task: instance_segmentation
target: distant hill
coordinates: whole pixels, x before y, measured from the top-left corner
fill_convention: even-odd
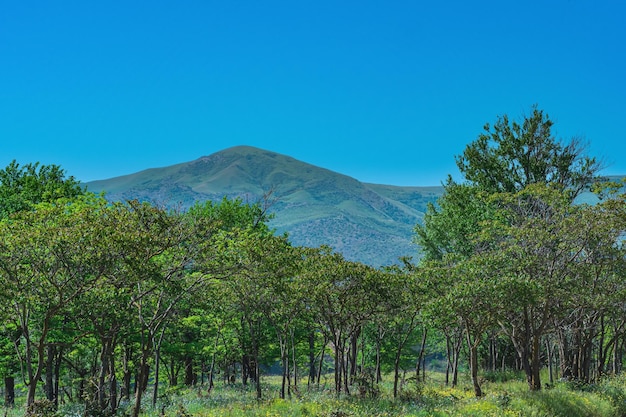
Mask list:
[[[434,202],[443,192],[443,187],[405,187],[362,183],[353,178],[297,160],[288,156],[248,146],[240,146],[231,148],[188,162],[161,168],[155,168],[124,176],[87,183],[88,190],[95,192],[105,191],[108,199],[114,201],[133,199],[186,209],[197,201],[220,200],[225,196],[231,198],[240,197],[249,202],[258,202],[267,191],[272,190],[275,201],[270,210],[275,216],[270,225],[281,233],[287,231],[294,245],[316,247],[326,243],[349,259],[377,266],[396,264],[400,256],[416,256],[417,248],[411,243],[414,225],[421,221],[428,202]]]

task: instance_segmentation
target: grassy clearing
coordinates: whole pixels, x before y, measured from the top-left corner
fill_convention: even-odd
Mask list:
[[[277,398],[278,379],[267,378],[264,387],[265,400],[256,402],[253,390],[241,386],[221,387],[215,390],[208,396],[197,390],[184,390],[166,395],[158,409],[146,408],[146,415],[155,417],[161,415],[181,417],[191,416],[208,417],[229,416],[260,417],[312,416],[329,417],[373,416],[382,417],[406,416],[411,417],[440,416],[475,416],[590,417],[614,417],[626,415],[626,382],[623,378],[609,380],[597,385],[580,387],[570,384],[557,384],[554,388],[537,392],[529,392],[525,382],[518,380],[485,384],[486,395],[479,399],[474,398],[469,384],[464,382],[457,388],[447,387],[438,380],[439,375],[433,373],[428,383],[410,386],[404,389],[401,399],[395,400],[391,399],[391,387],[383,383],[379,398],[361,399],[356,396],[337,398],[329,391],[306,390],[300,395],[287,400]]]
[[[553,388],[535,392],[529,392],[525,382],[518,380],[509,380],[505,382],[486,382],[484,386],[485,396],[479,399],[474,398],[468,381],[464,381],[456,388],[447,387],[442,383],[438,374],[430,373],[430,379],[424,384],[408,385],[403,391],[400,399],[393,400],[389,383],[382,384],[378,398],[359,398],[355,396],[337,398],[332,392],[321,389],[308,390],[302,385],[300,395],[284,400],[278,398],[279,378],[264,377],[264,400],[257,402],[253,388],[239,385],[225,386],[218,385],[209,395],[205,388],[169,390],[161,395],[159,403],[154,409],[146,402],[143,415],[150,417],[170,416],[175,417],[216,417],[231,416],[254,417],[293,417],[297,416],[342,417],[372,416],[377,417],[424,417],[428,416],[443,417],[501,417],[529,416],[534,417],[617,417],[626,415],[626,377],[612,378],[595,385],[556,384]],[[84,406],[78,404],[62,405],[57,416],[84,416]],[[6,417],[15,417],[24,415],[22,408],[16,408],[5,412]],[[130,410],[130,404],[121,404],[119,415],[127,415]]]

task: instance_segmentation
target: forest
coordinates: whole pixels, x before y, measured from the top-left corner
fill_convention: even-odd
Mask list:
[[[586,154],[586,145],[576,138],[564,142],[553,137],[549,115],[536,107],[518,123],[502,115],[455,158],[464,180],[446,179],[444,196],[429,207],[422,222],[414,228],[419,254],[409,254],[396,265],[375,268],[348,260],[328,247],[309,248],[291,246],[288,235],[278,235],[269,228],[272,195],[250,205],[239,199],[201,202],[183,212],[136,201],[114,203],[88,192],[59,166],[12,163],[0,171],[0,359],[5,407],[14,407],[19,396],[27,414],[38,404],[82,403],[85,415],[115,415],[124,403],[135,417],[146,407],[155,406],[165,391],[176,386],[199,387],[208,396],[216,385],[240,384],[251,389],[260,401],[266,393],[262,379],[279,375],[278,397],[286,400],[308,390],[326,390],[338,398],[354,396],[376,398],[381,380],[391,378],[391,398],[401,401],[410,383],[424,378],[426,372],[440,372],[447,386],[457,386],[462,373],[468,375],[475,398],[483,397],[486,374],[518,372],[533,393],[567,380],[587,385],[622,372],[626,338],[626,272],[624,238],[626,211],[623,184],[600,177],[601,162]],[[577,201],[580,192],[594,190],[598,200],[592,204]]]

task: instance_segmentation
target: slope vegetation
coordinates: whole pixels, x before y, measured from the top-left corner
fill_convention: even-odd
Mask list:
[[[275,216],[271,224],[279,233],[288,232],[291,240],[295,245],[310,246],[329,245],[349,259],[377,266],[394,264],[402,256],[416,256],[417,249],[411,242],[414,226],[422,217],[428,202],[434,201],[443,191],[442,187],[402,187],[362,183],[353,178],[276,153],[247,146],[238,146],[196,160],[167,167],[151,169],[120,177],[87,183],[88,190],[96,192],[105,192],[109,200],[135,199],[185,209],[197,201],[220,200],[225,196],[232,198],[238,197],[250,202],[259,201],[271,190],[274,202],[270,210]]]

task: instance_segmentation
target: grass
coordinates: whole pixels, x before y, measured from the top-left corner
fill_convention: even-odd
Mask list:
[[[154,409],[149,403],[150,393],[146,394],[143,415],[149,417],[169,416],[174,417],[220,417],[231,416],[254,417],[291,417],[299,416],[332,417],[353,417],[362,416],[385,417],[444,417],[526,417],[617,417],[626,415],[626,378],[622,377],[607,379],[596,385],[581,385],[558,383],[553,388],[531,393],[523,380],[505,378],[505,382],[485,382],[483,386],[485,394],[481,399],[475,399],[469,381],[462,381],[458,387],[452,388],[443,384],[441,375],[431,372],[426,383],[410,383],[405,386],[400,399],[392,399],[390,382],[382,383],[378,398],[359,398],[355,395],[338,398],[330,391],[313,389],[308,391],[305,384],[300,387],[300,394],[289,399],[278,399],[279,378],[265,376],[263,387],[264,400],[257,402],[253,388],[240,385],[223,386],[219,383],[209,395],[205,387],[169,389],[161,395],[159,404]],[[84,414],[84,407],[78,404],[63,405],[56,415],[69,416],[80,416]],[[8,417],[23,416],[23,408],[7,409],[4,415]],[[130,404],[122,403],[118,415],[127,415],[130,411]]]
[[[470,416],[481,417],[485,416],[578,417],[615,417],[624,415],[626,392],[626,380],[618,378],[606,381],[596,386],[581,387],[568,384],[557,384],[554,388],[537,392],[529,392],[525,382],[518,380],[509,380],[505,382],[486,382],[484,388],[486,395],[479,399],[475,398],[469,384],[465,381],[455,388],[445,386],[439,379],[439,375],[431,373],[431,379],[425,384],[410,386],[403,391],[402,399],[392,400],[391,387],[386,384],[381,385],[380,397],[373,399],[360,399],[355,396],[338,398],[328,391],[305,391],[300,396],[285,400],[277,398],[277,380],[271,377],[265,379],[264,391],[265,399],[257,403],[252,390],[239,386],[217,388],[209,397],[192,390],[184,390],[169,396],[164,411],[167,416],[184,417],[190,416],[207,417],[230,416],[257,417],[317,416],[322,417],[354,417],[358,416],[391,417],[402,416],[413,417],[440,416],[453,417]],[[146,410],[146,416],[159,417],[161,410]]]

